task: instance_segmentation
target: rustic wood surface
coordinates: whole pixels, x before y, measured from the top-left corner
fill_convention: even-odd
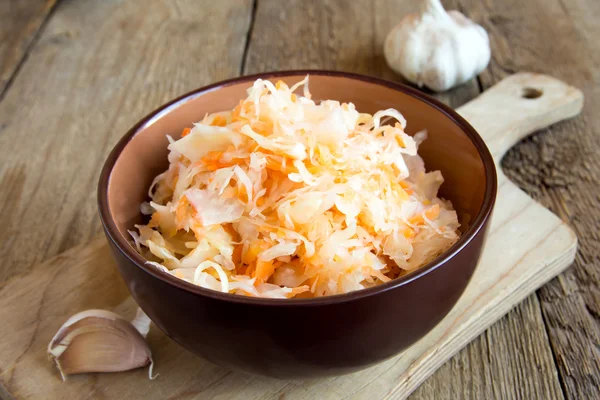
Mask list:
[[[11,0],[0,2],[0,54],[0,101],[12,79],[25,60],[29,50],[35,43],[41,28],[46,21],[55,5],[56,0],[20,0],[16,1]]]
[[[147,398],[210,398],[261,399],[282,396],[290,399],[385,398],[404,399],[442,364],[530,293],[569,266],[574,259],[576,238],[567,225],[520,190],[500,172],[498,179],[498,198],[482,260],[462,297],[447,317],[422,339],[398,356],[369,369],[342,377],[301,381],[287,381],[249,376],[209,364],[186,352],[154,328],[149,340],[160,379],[150,382],[142,370],[119,374],[70,376],[68,384],[63,384],[47,360],[46,347],[49,339],[68,316],[87,308],[109,309],[129,317],[133,315],[135,305],[121,281],[110,257],[106,241],[102,238],[64,253],[7,282],[0,289],[0,320],[11,322],[0,328],[0,371],[0,377],[6,389],[17,398],[32,399],[43,397],[70,399],[97,397],[100,393],[107,398],[121,398],[137,394]],[[526,73],[511,76],[458,110],[481,133],[498,161],[509,146],[536,129],[576,115],[581,111],[582,95],[580,91],[546,76]],[[535,398],[557,398],[559,393],[551,383],[541,381],[539,385],[507,388],[512,397]],[[543,97],[532,101],[521,97],[526,86],[545,91]],[[489,117],[502,105],[502,123]]]
[[[388,30],[412,6],[408,0],[346,1],[151,1],[63,1],[58,4],[10,1],[0,4],[0,83],[7,90],[0,99],[0,208],[0,257],[0,282],[31,270],[32,266],[78,244],[85,243],[101,231],[95,204],[95,185],[101,163],[113,144],[137,119],[165,101],[200,85],[244,73],[296,67],[329,68],[359,72],[399,80],[383,62],[381,45]],[[597,203],[600,198],[598,153],[599,100],[600,48],[600,3],[594,0],[530,0],[465,0],[443,2],[449,8],[458,8],[487,28],[492,42],[493,63],[478,79],[439,97],[456,107],[508,74],[522,69],[548,73],[583,89],[587,98],[582,118],[559,125],[524,142],[509,153],[503,165],[508,176],[573,226],[581,242],[574,268],[540,290],[447,363],[412,395],[416,398],[440,397],[453,392],[457,398],[599,398],[600,382],[600,313],[598,223]],[[18,2],[32,7],[5,8]]]
[[[573,226],[579,238],[579,250],[574,267],[537,293],[543,318],[558,371],[561,385],[567,398],[580,399],[600,398],[600,249],[599,241],[600,217],[597,204],[600,199],[599,127],[600,83],[600,2],[580,0],[488,1],[471,0],[462,2],[473,17],[481,21],[490,34],[493,56],[492,64],[481,76],[482,89],[487,88],[508,74],[520,70],[533,70],[550,74],[583,89],[586,99],[582,117],[549,129],[530,139],[507,155],[504,165],[507,175],[533,197],[552,210]]]

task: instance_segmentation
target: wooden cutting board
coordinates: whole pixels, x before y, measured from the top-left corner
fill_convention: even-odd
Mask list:
[[[16,398],[31,399],[50,398],[73,399],[91,398],[222,399],[331,399],[344,398],[361,399],[404,398],[448,359],[533,291],[565,269],[574,259],[577,240],[572,230],[552,213],[533,200],[509,181],[498,167],[499,191],[488,241],[481,261],[466,291],[449,315],[424,338],[398,356],[361,372],[339,377],[304,381],[285,381],[236,373],[211,364],[185,351],[154,327],[148,337],[159,375],[155,380],[148,380],[148,369],[112,374],[93,374],[73,376],[64,383],[46,357],[46,346],[61,324],[72,314],[88,308],[110,309],[132,318],[136,307],[117,272],[103,237],[64,253],[3,284],[0,288],[0,393],[5,391]],[[458,110],[481,134],[490,148],[498,164],[505,152],[527,134],[580,113],[584,95],[578,90],[550,77],[536,74],[520,73],[507,78]]]

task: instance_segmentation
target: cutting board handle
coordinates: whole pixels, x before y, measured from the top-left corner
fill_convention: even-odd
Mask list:
[[[578,89],[550,76],[540,74],[523,72],[509,76],[470,102],[456,110],[467,119],[484,139],[495,159],[499,161],[507,150],[520,140],[535,131],[546,127],[562,120],[576,116],[582,110],[584,94]]]

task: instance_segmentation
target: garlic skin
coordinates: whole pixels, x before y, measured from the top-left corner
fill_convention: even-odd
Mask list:
[[[384,43],[384,55],[389,66],[409,81],[421,87],[425,86],[434,91],[441,92],[466,82],[483,71],[490,61],[491,53],[488,35],[484,29],[457,11],[446,12],[439,0],[421,0],[421,13],[406,15],[389,33]]]
[[[150,365],[149,373],[151,378],[153,362],[150,350],[144,339],[143,335],[129,321],[114,313],[103,310],[89,310],[76,314],[67,320],[52,339],[48,346],[48,354],[57,367],[64,382],[67,375],[91,372],[119,372]],[[149,318],[139,310],[134,321],[146,334],[149,328]]]
[[[138,307],[136,311],[136,315],[132,321],[130,322],[133,327],[141,334],[143,338],[146,338],[150,328],[151,321],[141,308]]]

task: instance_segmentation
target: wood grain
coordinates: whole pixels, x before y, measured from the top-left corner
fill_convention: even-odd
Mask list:
[[[39,0],[6,1],[0,3],[0,71],[11,64],[13,80],[0,109],[0,224],[5,228],[0,231],[0,282],[18,275],[26,275],[32,266],[98,234],[94,188],[100,164],[114,142],[134,121],[162,102],[202,84],[238,74],[250,18],[251,1],[133,1],[65,1],[55,12],[38,41],[31,27],[41,26]],[[594,156],[599,146],[593,127],[598,125],[599,44],[599,3],[593,0],[558,1],[463,0],[443,2],[449,8],[457,8],[484,25],[491,35],[494,60],[480,81],[484,89],[508,74],[521,69],[548,72],[585,89],[587,100],[583,118],[562,124],[532,138],[509,153],[503,165],[509,177],[539,201],[573,224],[582,241],[575,269],[547,286],[487,331],[447,363],[411,397],[423,399],[451,395],[457,398],[560,398],[559,386],[543,320],[547,325],[563,387],[568,398],[598,398],[599,354],[598,227],[597,208],[600,168]],[[416,5],[408,0],[346,1],[259,1],[245,72],[302,67],[342,69],[399,80],[383,62],[382,41],[393,24]],[[473,81],[438,97],[455,107],[479,93],[477,82]],[[22,11],[32,25],[5,18],[7,6]],[[10,54],[28,54],[27,62],[4,62],[7,47]],[[31,242],[39,246],[32,251]]]
[[[516,307],[445,364],[429,378],[411,395],[409,399],[432,399],[441,398],[464,399],[559,399],[563,397],[556,370],[553,363],[548,362],[545,358],[549,352],[545,327],[539,309],[540,305],[536,296],[532,295]]]
[[[0,105],[0,205],[0,258],[4,261],[0,270],[0,282],[26,271],[34,264],[58,254],[75,245],[86,242],[101,232],[96,205],[96,185],[101,165],[113,145],[138,119],[168,100],[205,84],[234,76],[238,73],[250,20],[251,2],[234,0],[206,1],[201,8],[194,0],[154,1],[150,6],[146,0],[120,1],[77,0],[63,3],[56,11]]]
[[[597,204],[600,199],[600,166],[597,155],[600,151],[598,137],[600,94],[598,83],[600,79],[600,27],[600,2],[580,0],[566,2],[561,0],[507,1],[500,2],[471,0],[463,2],[468,9],[482,20],[492,39],[493,60],[489,68],[481,77],[482,87],[487,88],[515,70],[526,69],[552,74],[583,89],[587,100],[582,117],[546,130],[526,141],[508,154],[503,165],[508,176],[520,185],[529,194],[559,215],[573,226],[580,240],[579,250],[574,267],[538,292],[539,298],[562,385],[568,399],[600,398],[600,276],[599,272],[600,252],[599,242],[600,221]]]
[[[32,48],[39,33],[41,28],[56,4],[56,0],[19,0],[17,1],[10,0],[0,2],[0,43],[0,102],[3,97],[8,84],[13,78],[15,74],[27,55],[28,49]]]
[[[68,384],[63,384],[45,354],[47,343],[63,321],[75,312],[89,308],[110,309],[131,317],[135,308],[113,266],[106,243],[100,238],[88,246],[77,248],[33,269],[30,273],[11,279],[0,288],[0,320],[10,322],[0,327],[0,381],[17,398],[31,399],[46,396],[68,399],[86,397],[124,398],[136,395],[146,398],[205,398],[252,399],[284,397],[292,399],[383,398],[404,398],[449,358],[537,288],[559,273],[572,262],[576,245],[575,235],[560,219],[538,204],[500,174],[498,199],[482,260],[465,292],[447,317],[426,336],[397,357],[358,373],[340,377],[307,381],[286,381],[248,376],[219,368],[187,353],[155,329],[149,339],[160,378],[149,382],[145,371],[141,370],[120,374],[89,374],[70,378]],[[484,137],[493,138],[503,131],[518,137],[531,132],[532,121],[543,115],[551,122],[572,116],[577,104],[581,104],[580,93],[566,86],[551,85],[556,93],[535,102],[537,112],[527,113],[503,120],[504,129],[488,119],[477,119],[473,113],[478,110],[496,107],[512,96],[514,105],[518,106],[521,87],[530,83],[537,85],[548,82],[550,78],[528,75],[510,78],[458,111],[469,117]],[[547,398],[555,394],[553,386],[548,382],[538,386],[512,387],[512,394],[529,398]],[[550,101],[562,97],[564,105]],[[538,337],[533,330],[525,338]],[[521,127],[512,132],[509,127]]]

